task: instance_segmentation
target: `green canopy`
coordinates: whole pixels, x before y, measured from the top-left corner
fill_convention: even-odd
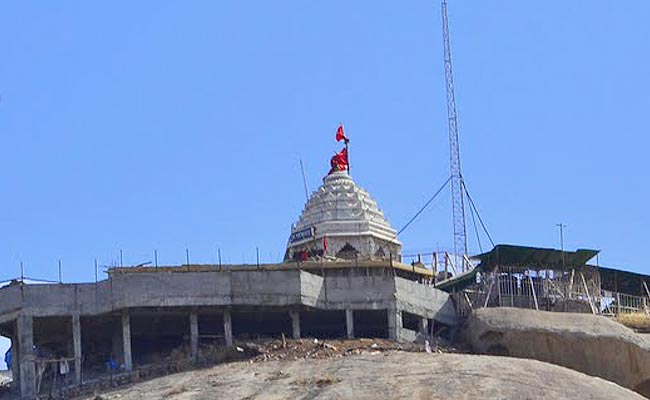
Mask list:
[[[597,250],[579,249],[574,252],[545,248],[540,248],[502,244],[495,246],[491,251],[472,257],[480,260],[479,268],[483,270],[491,270],[498,266],[503,266],[529,268],[576,267],[582,267],[599,253]]]
[[[470,286],[474,285],[476,282],[476,276],[479,271],[478,267],[471,270],[462,274],[457,275],[436,284],[435,288],[445,291],[449,293],[457,292],[461,291]]]

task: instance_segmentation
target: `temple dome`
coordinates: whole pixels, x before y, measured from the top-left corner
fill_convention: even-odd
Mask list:
[[[346,171],[331,172],[323,179],[323,183],[310,197],[297,223],[293,224],[284,260],[312,258],[320,256],[348,259],[352,258],[365,259],[400,259],[401,245],[397,238],[397,233],[390,225],[375,201],[370,197],[369,193],[355,183]]]

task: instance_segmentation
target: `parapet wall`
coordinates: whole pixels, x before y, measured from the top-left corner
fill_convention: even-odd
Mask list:
[[[108,280],[87,284],[17,285],[0,289],[0,323],[15,319],[16,312],[37,317],[70,315],[75,314],[86,316],[108,313],[122,309],[156,307],[239,306],[261,306],[265,307],[304,306],[330,310],[359,309],[387,309],[396,307],[396,301],[408,311],[449,324],[455,320],[455,311],[448,295],[427,285],[394,276],[389,268],[330,269],[322,275],[298,269],[268,270],[204,271],[199,272],[167,270],[112,274]]]

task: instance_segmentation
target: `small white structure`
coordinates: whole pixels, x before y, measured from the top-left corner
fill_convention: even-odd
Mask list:
[[[376,203],[365,190],[357,185],[346,171],[331,172],[324,178],[321,187],[311,195],[297,223],[293,224],[285,255],[285,261],[313,259],[323,257],[330,259],[392,260],[401,261],[401,244],[397,238],[397,232],[391,227]]]

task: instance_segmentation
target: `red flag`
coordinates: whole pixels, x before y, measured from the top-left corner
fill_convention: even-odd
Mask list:
[[[347,148],[343,148],[340,153],[337,154],[337,156],[340,162],[346,166],[348,165],[348,150]]]
[[[348,155],[347,148],[343,148],[340,152],[334,155],[331,159],[331,169],[329,173],[346,170],[348,166]]]
[[[345,140],[343,141],[348,144],[349,140],[345,135],[342,124],[340,124],[337,130],[336,135],[336,141],[338,141]]]
[[[326,234],[323,238],[323,245],[324,251],[327,251],[328,249],[328,238]]]

